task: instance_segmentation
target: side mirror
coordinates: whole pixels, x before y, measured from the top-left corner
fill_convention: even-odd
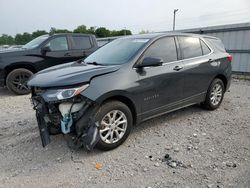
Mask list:
[[[145,58],[144,58],[140,64],[135,65],[135,69],[136,68],[151,67],[162,66],[163,62],[164,61],[160,58],[148,57]]]
[[[46,53],[51,51],[51,48],[48,46],[44,46],[44,48],[43,46],[41,50],[42,54],[46,54]]]

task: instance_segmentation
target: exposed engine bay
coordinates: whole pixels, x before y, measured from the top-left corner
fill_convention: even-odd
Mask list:
[[[67,141],[69,146],[75,148],[83,147],[88,150],[92,150],[100,138],[98,132],[99,124],[94,119],[96,111],[98,104],[83,96],[78,94],[76,95],[72,93],[69,97],[65,97],[65,94],[57,93],[57,101],[54,97],[52,101],[44,96],[45,90],[38,90],[32,87],[32,97],[31,99],[35,110],[42,143],[43,147],[47,145],[51,142],[50,135],[63,134]],[[77,90],[73,91],[77,93]],[[46,96],[50,96],[47,93]]]

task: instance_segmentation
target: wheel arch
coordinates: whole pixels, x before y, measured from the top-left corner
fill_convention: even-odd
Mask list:
[[[28,70],[34,73],[38,72],[37,71],[36,68],[32,65],[28,63],[24,62],[21,63],[9,65],[5,67],[5,78],[4,76],[5,83],[6,85],[6,79],[9,73],[14,70],[16,69],[23,68]]]
[[[219,75],[215,76],[213,80],[217,78],[221,80],[222,80],[222,81],[226,90],[228,82],[228,81],[226,76],[222,74],[217,74]]]
[[[137,117],[137,111],[139,110],[137,110],[134,102],[128,97],[124,95],[111,95],[113,96],[108,96],[102,99],[101,104],[102,104],[109,101],[114,100],[124,103],[130,110],[132,114],[133,119],[133,123],[134,125],[138,122]]]

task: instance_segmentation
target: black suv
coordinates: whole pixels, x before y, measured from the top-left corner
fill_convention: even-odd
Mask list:
[[[167,33],[169,34],[156,34],[138,35],[121,38],[113,41],[99,49],[84,60],[54,67],[44,70],[34,75],[28,84],[32,89],[32,98],[36,112],[43,146],[47,145],[50,141],[49,134],[64,133],[72,146],[84,146],[88,149],[92,149],[95,145],[99,148],[106,150],[112,149],[123,143],[128,136],[133,125],[154,117],[194,104],[200,104],[208,110],[214,110],[220,106],[225,92],[229,87],[231,78],[231,66],[232,56],[226,52],[221,41],[214,37],[189,34]]]
[[[37,38],[28,43],[18,50],[18,48],[9,50],[0,51],[0,86],[7,86],[9,90],[17,94],[25,94],[29,93],[26,83],[32,74],[37,72],[43,69],[56,65],[74,61],[83,58],[85,58],[93,52],[98,48],[96,39],[94,35],[80,34],[55,34],[53,35],[44,35]]]

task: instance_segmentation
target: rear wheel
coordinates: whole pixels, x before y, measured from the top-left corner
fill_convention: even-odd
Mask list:
[[[222,101],[224,96],[225,88],[224,83],[219,79],[214,79],[212,83],[210,85],[207,93],[206,98],[203,104],[202,104],[204,108],[209,110],[213,110],[217,109],[220,105]]]
[[[33,74],[31,71],[23,68],[19,68],[14,70],[9,73],[6,79],[6,83],[8,90],[18,95],[22,95],[30,93],[30,91],[28,87],[27,86],[27,82],[29,79]]]
[[[96,119],[99,123],[100,127],[99,131],[100,141],[97,143],[96,147],[102,150],[110,150],[115,148],[122,144],[125,141],[129,134],[131,130],[133,122],[132,115],[130,110],[125,104],[118,101],[111,101],[103,104],[100,108],[96,116]]]

